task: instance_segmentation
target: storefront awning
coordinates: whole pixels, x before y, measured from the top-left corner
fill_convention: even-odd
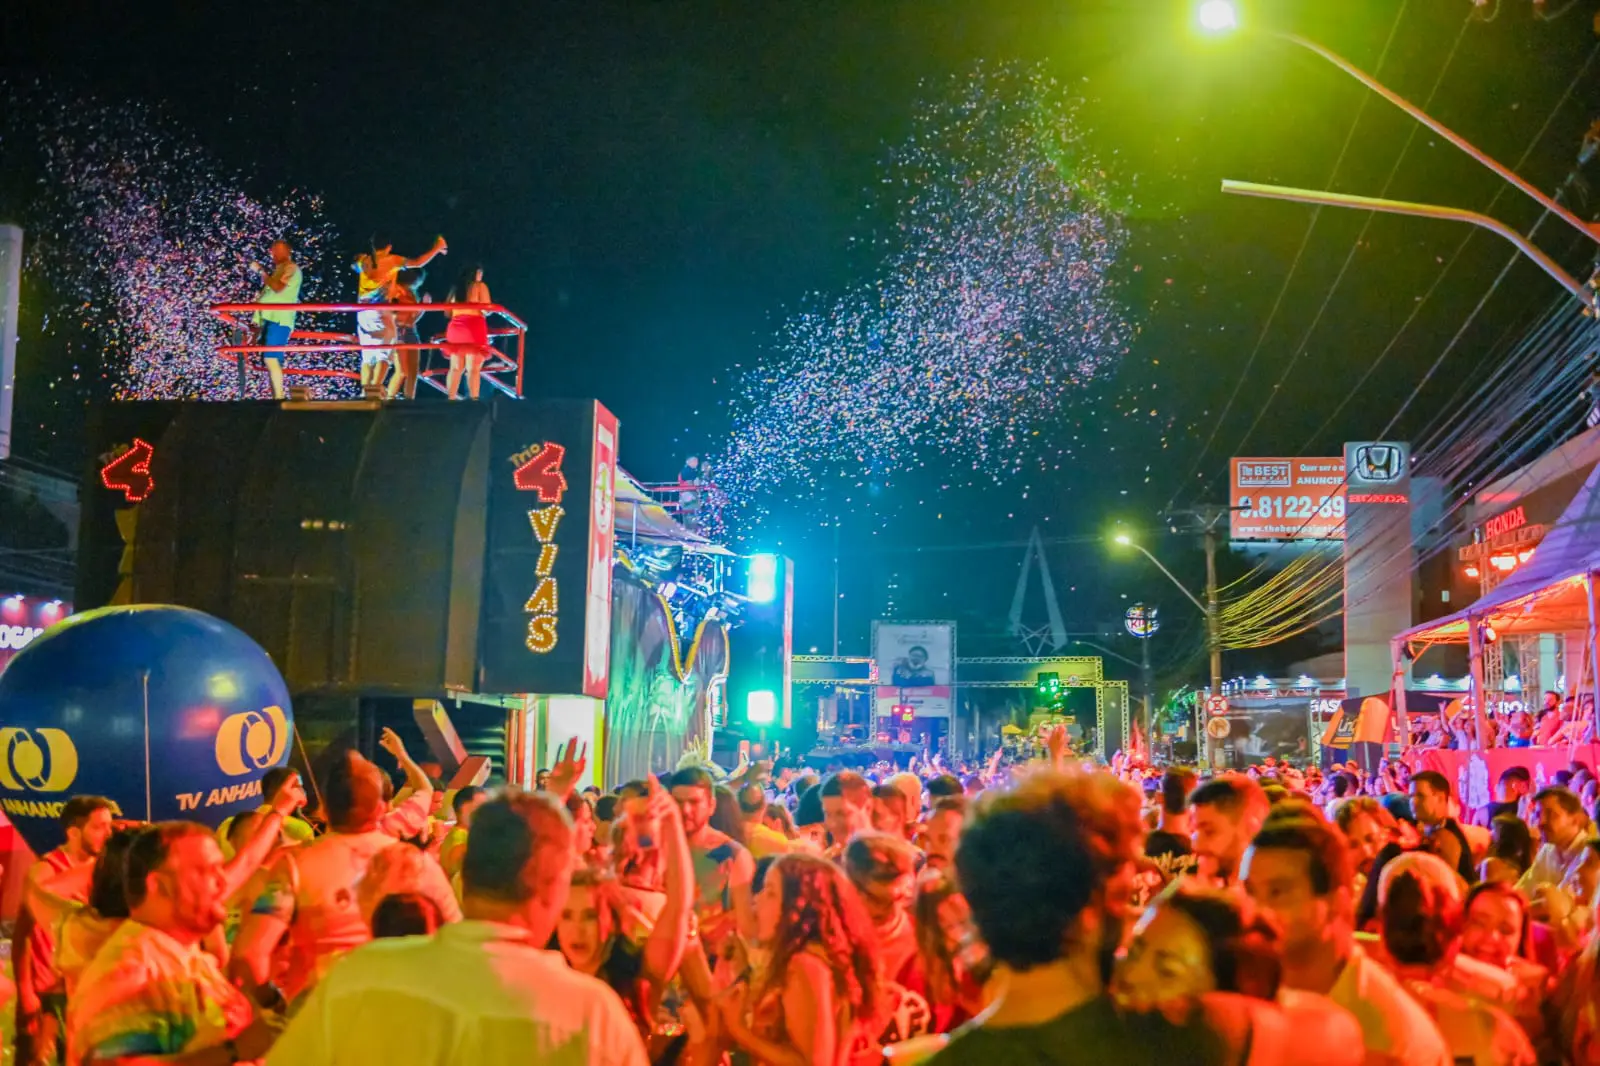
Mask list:
[[[1465,643],[1472,625],[1486,623],[1499,635],[1573,632],[1587,629],[1590,620],[1585,576],[1600,571],[1600,466],[1593,468],[1583,486],[1534,551],[1530,558],[1495,589],[1459,612],[1406,630],[1398,638],[1409,643]]]

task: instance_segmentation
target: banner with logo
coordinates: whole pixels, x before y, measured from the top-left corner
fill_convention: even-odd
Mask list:
[[[1415,549],[1411,526],[1411,486],[1409,446],[1404,442],[1368,441],[1346,443],[1347,514],[1344,553],[1345,584],[1344,639],[1346,689],[1350,696],[1375,696],[1393,689],[1393,664],[1389,640],[1413,624],[1413,564]]]
[[[49,628],[72,614],[72,605],[61,600],[13,595],[0,601],[0,669],[4,668],[16,654]]]
[[[589,490],[591,496],[588,547],[583,695],[604,700],[608,690],[611,631],[612,567],[615,535],[615,492],[617,457],[618,419],[607,408],[596,403]]]

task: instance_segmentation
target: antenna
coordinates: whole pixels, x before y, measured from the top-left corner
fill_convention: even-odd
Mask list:
[[[1032,530],[1025,552],[1009,615],[1009,632],[1020,639],[1029,656],[1037,656],[1047,645],[1053,650],[1060,650],[1067,642],[1067,635],[1038,527]],[[1030,573],[1036,559],[1046,603],[1047,624],[1040,627],[1027,627],[1022,620]]]

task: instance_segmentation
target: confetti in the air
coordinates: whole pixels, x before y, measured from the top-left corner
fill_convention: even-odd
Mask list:
[[[4,145],[38,153],[41,174],[34,199],[22,210],[29,226],[28,270],[41,272],[57,296],[70,304],[59,309],[98,339],[115,394],[122,399],[238,399],[237,365],[218,359],[217,346],[240,341],[207,307],[218,302],[252,302],[262,285],[248,263],[267,261],[271,241],[288,236],[305,275],[302,301],[317,299],[319,274],[335,242],[316,197],[295,191],[270,201],[246,193],[244,177],[227,171],[162,118],[143,106],[58,97],[38,90],[12,88],[5,93]],[[355,390],[334,378],[301,378],[318,395]]]
[[[913,135],[889,153],[881,182],[894,228],[870,244],[879,279],[843,297],[816,297],[779,327],[757,367],[744,373],[732,402],[731,437],[714,475],[737,511],[764,509],[764,499],[802,496],[828,481],[885,485],[900,471],[933,464],[933,453],[953,470],[978,470],[1001,480],[1060,460],[1063,442],[1048,438],[1083,391],[1114,368],[1135,333],[1109,274],[1126,240],[1121,217],[1111,204],[1108,179],[1087,150],[1078,118],[1079,103],[1057,82],[1030,68],[987,69],[938,88],[917,112]]]

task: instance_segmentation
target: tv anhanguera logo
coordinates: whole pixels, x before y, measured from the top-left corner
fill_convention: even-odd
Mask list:
[[[76,746],[65,731],[55,728],[41,727],[32,731],[19,727],[0,728],[0,787],[13,791],[62,792],[71,786],[78,772],[79,760]]]
[[[215,740],[215,754],[219,768],[230,776],[240,776],[275,766],[281,759],[287,746],[289,729],[284,711],[278,706],[269,706],[259,711],[251,710],[232,714],[222,722]]]

